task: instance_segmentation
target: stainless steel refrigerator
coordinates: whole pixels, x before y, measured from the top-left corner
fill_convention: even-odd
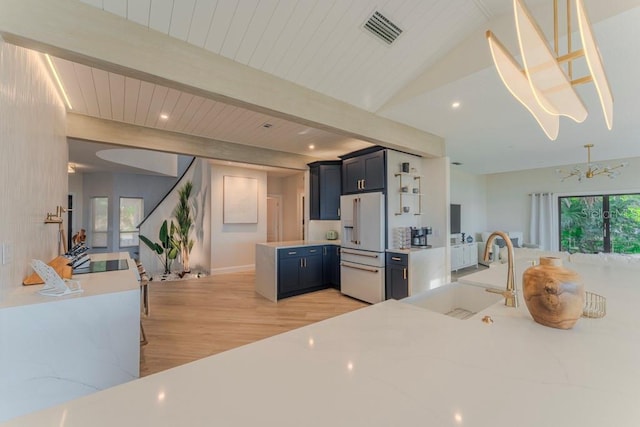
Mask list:
[[[385,284],[385,208],[385,201],[383,192],[375,192],[353,195],[341,195],[341,227],[342,231],[341,246],[341,290],[343,294],[371,303],[376,303],[384,300]]]

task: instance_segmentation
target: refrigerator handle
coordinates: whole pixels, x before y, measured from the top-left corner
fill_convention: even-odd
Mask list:
[[[356,197],[353,201],[354,205],[353,206],[353,232],[355,240],[354,244],[359,245],[360,243],[360,198]]]
[[[353,206],[352,215],[352,219],[353,227],[352,232],[351,243],[357,244],[357,198],[352,199]]]
[[[362,206],[362,200],[359,196],[358,198],[358,215],[359,219],[358,226],[358,245],[360,245],[362,244],[360,232],[361,230],[361,226],[360,221],[362,213],[361,214]]]

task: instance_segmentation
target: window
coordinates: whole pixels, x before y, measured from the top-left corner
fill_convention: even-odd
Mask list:
[[[108,197],[95,197],[91,199],[92,238],[92,247],[108,247]]]
[[[559,197],[560,227],[560,250],[572,252],[592,253],[605,252],[628,253],[640,253],[640,194],[623,194],[621,195],[603,195]]]
[[[139,233],[138,226],[143,218],[143,198],[132,198],[120,197],[119,242],[120,247],[127,247],[138,246],[139,242]]]

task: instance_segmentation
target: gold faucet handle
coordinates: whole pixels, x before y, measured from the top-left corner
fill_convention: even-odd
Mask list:
[[[515,291],[503,290],[492,288],[486,288],[484,289],[488,292],[493,293],[501,295],[505,298],[509,298],[515,296]]]

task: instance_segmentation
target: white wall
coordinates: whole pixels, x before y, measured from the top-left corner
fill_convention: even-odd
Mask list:
[[[525,232],[525,241],[528,241],[529,217],[529,194],[535,192],[552,192],[558,195],[578,195],[599,193],[622,192],[640,192],[640,158],[622,159],[630,164],[615,181],[602,176],[580,182],[574,179],[561,182],[555,172],[557,167],[484,175],[475,175],[466,173],[454,168],[451,169],[451,203],[458,203],[462,205],[462,227],[465,232],[476,233],[475,238],[479,237],[478,232],[494,230],[519,231]],[[616,160],[605,162],[608,164],[617,164]],[[574,165],[568,165],[563,169],[570,169]]]
[[[417,175],[423,175],[423,159],[420,157],[392,150],[387,150],[387,181],[388,185],[387,194],[387,248],[398,248],[400,243],[397,237],[397,229],[400,227],[417,227],[421,226],[424,215],[424,211],[429,208],[426,197],[422,197],[422,206],[420,206],[420,196],[413,196],[412,189],[419,183],[412,178],[406,175],[402,175],[402,186],[406,186],[410,189],[408,193],[400,193],[400,176],[395,175],[401,172],[402,163],[406,162],[410,163],[410,168],[416,169],[410,173]],[[411,210],[407,213],[401,212],[404,205]],[[426,180],[422,177],[421,182],[423,193]],[[415,215],[421,211],[423,215]],[[400,200],[402,197],[402,205]]]
[[[190,257],[191,272],[209,271],[211,267],[211,211],[210,207],[211,191],[210,166],[206,160],[196,159],[191,167],[173,190],[147,218],[140,228],[140,232],[154,242],[159,242],[158,233],[162,222],[166,219],[169,223],[172,218],[174,209],[179,199],[177,192],[188,179],[193,182],[192,201],[195,205],[195,225],[191,237],[195,241]],[[141,241],[140,246],[140,259],[146,270],[151,273],[163,271],[162,264],[156,255]],[[178,258],[173,265],[171,270],[178,271],[181,265]]]
[[[487,177],[483,175],[475,175],[464,172],[453,166],[450,170],[450,204],[461,204],[461,230],[467,234],[469,234],[477,241],[481,232],[487,230]]]
[[[12,261],[4,266],[0,261],[0,300],[13,289],[21,286],[21,282],[31,271],[30,262],[33,257],[47,261],[58,255],[58,224],[43,224],[47,213],[56,211],[56,206],[67,206],[67,171],[68,151],[65,134],[65,110],[40,54],[8,44],[0,38],[0,157],[2,164],[0,171],[1,194],[0,211],[0,243],[9,244],[12,255]]]
[[[424,181],[422,184],[422,190],[425,195],[424,200],[425,206],[423,215],[421,216],[422,226],[431,226],[433,234],[429,238],[429,244],[435,247],[449,247],[449,229],[450,177],[449,158],[445,157],[439,158],[427,158],[423,159],[423,171]]]
[[[329,230],[334,231],[338,234],[338,239],[342,238],[341,237],[341,224],[340,220],[310,220],[308,224],[308,233],[307,240],[326,240],[326,234]]]
[[[299,240],[303,238],[302,231],[302,221],[303,215],[301,198],[305,193],[305,176],[309,175],[302,172],[283,178],[283,201],[284,205],[283,220],[283,240]],[[306,215],[308,218],[308,202],[306,199]]]
[[[267,226],[267,205],[266,201],[267,191],[267,177],[266,172],[252,169],[247,169],[213,164],[211,168],[211,238],[212,245],[211,254],[211,274],[218,274],[231,272],[253,270],[255,263],[255,243],[266,242]],[[240,177],[256,178],[258,182],[258,224],[223,224],[223,179],[225,175]]]

